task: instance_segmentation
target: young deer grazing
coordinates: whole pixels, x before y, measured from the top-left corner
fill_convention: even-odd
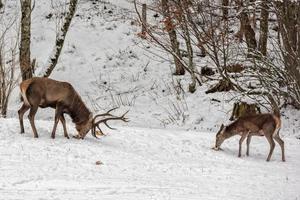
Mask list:
[[[65,138],[69,138],[66,127],[65,119],[63,114],[68,114],[72,118],[73,124],[74,122],[79,135],[73,136],[78,139],[83,139],[91,129],[93,137],[96,137],[96,127],[103,134],[99,126],[99,124],[103,123],[107,126],[112,129],[107,123],[107,121],[112,120],[121,120],[128,123],[128,119],[124,117],[126,113],[119,117],[110,114],[111,110],[112,111],[116,109],[112,109],[105,113],[97,115],[93,118],[92,114],[86,106],[79,95],[74,89],[71,84],[50,79],[48,78],[36,77],[23,81],[20,85],[21,93],[23,100],[23,104],[19,111],[18,110],[20,125],[21,129],[21,133],[24,133],[23,116],[26,111],[30,109],[29,115],[28,116],[35,138],[38,138],[38,136],[34,121],[35,115],[39,107],[43,108],[50,107],[55,109],[55,116],[54,125],[51,136],[54,140],[57,125],[60,120],[63,126],[64,134]],[[97,117],[106,117],[106,118],[96,121]]]
[[[275,145],[274,138],[281,148],[282,154],[282,161],[285,161],[284,146],[284,141],[280,138],[279,133],[281,126],[281,122],[280,117],[274,114],[258,114],[254,115],[248,116],[238,118],[238,119],[226,127],[222,124],[220,129],[216,135],[216,141],[214,149],[219,150],[221,145],[223,141],[235,135],[241,135],[239,142],[239,151],[238,156],[241,156],[242,143],[247,137],[247,150],[246,155],[249,156],[249,148],[251,137],[255,135],[258,136],[265,136],[270,144],[270,150],[267,159],[268,162],[272,155]]]

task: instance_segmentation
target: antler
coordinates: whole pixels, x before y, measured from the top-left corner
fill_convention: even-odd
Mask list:
[[[110,114],[110,112],[117,109],[117,107],[116,107],[114,108],[113,108],[109,110],[105,113],[96,115],[93,119],[95,121],[97,117],[104,116],[112,116],[114,115]]]
[[[93,119],[92,135],[97,138],[96,133],[96,127],[104,136],[104,134],[99,125],[100,123],[104,123],[107,127],[111,129],[116,129],[114,128],[113,128],[107,124],[107,121],[112,120],[120,120],[124,122],[129,122],[128,118],[125,117],[125,116],[129,111],[126,112],[122,115],[118,117],[111,114],[110,112],[118,108],[114,108],[112,109],[111,109],[105,113],[96,115]],[[101,117],[99,116],[110,116],[110,117],[100,120],[96,122],[95,122],[97,117]]]

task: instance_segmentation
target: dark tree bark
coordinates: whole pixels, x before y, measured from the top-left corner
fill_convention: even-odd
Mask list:
[[[201,57],[205,57],[206,55],[206,51],[203,45],[201,33],[199,29],[199,28],[195,22],[195,21],[192,16],[191,12],[188,10],[186,10],[186,17],[190,27],[192,29],[193,33],[197,40],[197,47],[200,49],[201,53],[199,54]]]
[[[251,26],[248,14],[244,8],[243,0],[236,0],[236,1],[238,5],[240,11],[241,9],[240,17],[239,15],[240,21],[240,29],[236,35],[239,39],[241,42],[243,38],[245,35],[245,38],[249,53],[254,51],[256,49],[257,45],[256,39],[255,36],[255,32]]]
[[[229,0],[222,0],[222,5],[223,19],[228,20],[228,12]]]
[[[291,81],[292,87],[288,85],[289,89],[295,90],[296,96],[292,103],[294,103],[294,106],[300,109],[300,58],[299,60],[300,50],[300,34],[300,2],[283,1],[276,4],[276,12],[278,20],[279,26],[279,30],[282,40],[282,56],[284,60],[285,67],[288,74],[295,81]]]
[[[64,23],[60,31],[57,35],[55,44],[54,53],[50,58],[50,65],[48,66],[46,71],[44,75],[42,76],[47,77],[49,77],[55,67],[57,63],[63,47],[67,32],[68,32],[70,25],[76,10],[77,2],[79,1],[75,0],[70,0],[69,10],[67,14],[66,15]]]
[[[246,24],[245,27],[245,36],[248,49],[249,54],[250,52],[254,52],[257,47],[257,44],[255,36],[255,32],[251,26],[250,24]]]
[[[161,0],[161,3],[163,15],[165,19],[166,29],[168,32],[171,44],[171,47],[176,56],[172,56],[174,57],[174,59],[176,70],[174,74],[175,75],[184,75],[185,73],[184,66],[183,68],[182,64],[179,59],[182,59],[181,54],[179,48],[179,42],[178,42],[176,33],[174,25],[172,21],[172,19],[168,3],[168,0]]]
[[[32,73],[30,55],[31,30],[31,0],[21,0],[21,37],[19,55],[20,65],[22,77],[22,81],[28,79],[32,77]]]
[[[4,3],[3,5],[2,0],[0,0],[0,10],[4,5]]]
[[[260,26],[260,35],[258,49],[262,55],[266,56],[267,52],[267,48],[268,32],[268,21],[269,17],[268,4],[268,0],[263,0],[261,5],[261,9]]]
[[[246,102],[235,102],[234,105],[231,116],[229,120],[232,121],[236,119],[244,116],[248,116],[256,114],[260,114],[261,112],[260,107],[256,104],[249,104]]]
[[[188,14],[188,4],[187,0],[179,0],[180,5],[179,6],[180,14],[181,12],[180,18],[181,26],[183,33],[183,37],[185,41],[187,50],[188,62],[188,66],[191,72],[191,78],[192,82],[189,85],[189,92],[194,93],[196,90],[196,79],[194,63],[193,58],[193,50],[191,42],[191,38],[189,29],[188,22],[186,15],[187,12]]]
[[[147,17],[147,5],[146,4],[142,4],[142,21],[143,19],[142,28],[142,34],[145,35],[146,35],[146,31]]]

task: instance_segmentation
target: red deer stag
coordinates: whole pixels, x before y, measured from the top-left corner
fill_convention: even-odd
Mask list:
[[[222,124],[220,129],[216,135],[216,141],[214,149],[219,150],[221,145],[223,141],[235,135],[241,135],[239,142],[239,150],[238,157],[242,156],[241,155],[242,144],[246,137],[247,139],[247,150],[246,155],[249,156],[249,148],[251,137],[255,135],[258,136],[265,136],[268,141],[270,145],[270,150],[267,159],[268,162],[272,155],[275,145],[274,139],[277,141],[281,148],[282,154],[282,161],[285,161],[284,146],[284,141],[280,138],[279,133],[281,126],[281,121],[279,115],[271,114],[258,114],[254,115],[241,117],[226,127]]]
[[[126,111],[120,118],[109,113],[116,109],[112,109],[105,113],[97,115],[94,117],[84,103],[79,95],[72,86],[72,85],[66,82],[62,82],[47,78],[35,77],[21,82],[20,87],[21,93],[23,100],[23,104],[18,112],[21,130],[21,133],[24,133],[23,116],[26,111],[30,109],[29,115],[28,116],[35,138],[38,138],[38,136],[34,121],[35,115],[39,107],[43,108],[50,107],[55,109],[55,118],[54,125],[51,136],[54,140],[57,125],[60,119],[62,123],[65,137],[69,138],[66,127],[64,115],[66,113],[72,118],[73,124],[74,122],[79,135],[73,136],[78,139],[83,139],[91,129],[92,136],[96,137],[96,127],[103,134],[100,128],[99,124],[103,123],[107,126],[112,129],[106,122],[110,120],[121,120],[128,123],[128,119],[124,117],[127,113]],[[106,118],[96,121],[97,117],[106,117]]]

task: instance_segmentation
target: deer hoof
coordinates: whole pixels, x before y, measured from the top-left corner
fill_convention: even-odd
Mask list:
[[[216,147],[214,147],[210,148],[216,151],[220,150]]]
[[[73,138],[80,139],[81,139],[80,135],[77,135],[73,136]]]

